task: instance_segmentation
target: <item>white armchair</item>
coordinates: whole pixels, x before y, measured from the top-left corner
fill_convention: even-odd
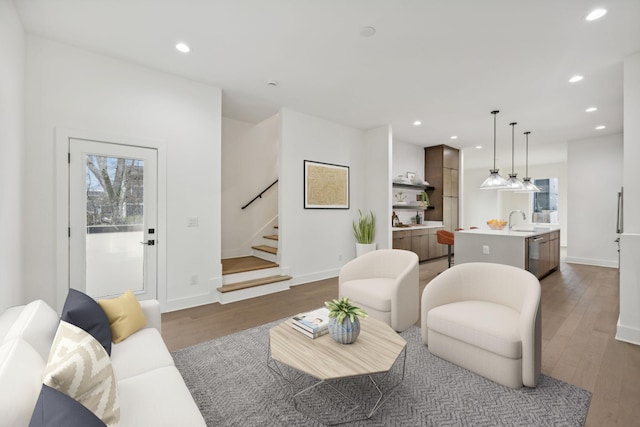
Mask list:
[[[456,265],[440,274],[427,285],[422,295],[421,323],[423,340],[431,353],[505,386],[516,388],[523,386],[536,387],[541,369],[541,311],[540,302],[541,290],[539,280],[526,270],[507,265],[487,263],[466,263]]]
[[[419,314],[419,281],[418,256],[414,253],[406,250],[385,249],[369,252],[352,260],[343,266],[339,275],[339,297],[347,296],[358,306],[362,308],[372,317],[385,322],[397,331],[403,331],[417,322]]]

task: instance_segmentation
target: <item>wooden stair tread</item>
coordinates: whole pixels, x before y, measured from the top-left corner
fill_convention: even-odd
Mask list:
[[[256,246],[252,246],[252,249],[260,250],[266,252],[273,254],[277,254],[277,248],[275,247],[264,245],[260,245]]]
[[[244,257],[222,259],[222,274],[224,275],[264,269],[278,267],[278,264],[276,263],[252,256],[246,256]]]
[[[267,235],[263,236],[263,237],[270,240],[276,240],[276,241],[278,240],[278,236],[276,235]]]
[[[289,280],[291,279],[291,276],[280,275],[278,276],[273,276],[257,279],[230,284],[217,288],[218,291],[222,293],[235,291],[277,282]]]

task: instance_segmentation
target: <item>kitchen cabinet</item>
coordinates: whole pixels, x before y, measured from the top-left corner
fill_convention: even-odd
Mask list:
[[[411,251],[415,252],[419,256],[419,261],[423,261],[428,260],[430,256],[429,251],[429,229],[417,229],[411,231]]]
[[[393,248],[413,251],[417,254],[420,261],[424,261],[440,257],[447,254],[447,249],[446,245],[437,244],[437,231],[443,227],[430,227],[428,228],[418,228],[411,230],[399,230],[393,232]]]
[[[459,196],[459,150],[445,145],[439,145],[425,148],[425,179],[435,188],[430,194],[432,206],[433,204],[435,209],[425,212],[425,220],[438,221],[442,221],[445,230],[454,231],[458,226]]]
[[[443,228],[430,228],[429,231],[429,259],[437,258],[446,254],[446,246],[442,245],[437,242],[437,230]]]
[[[549,247],[550,253],[550,269],[553,270],[558,269],[560,264],[560,231],[554,231],[550,233]]]
[[[525,268],[534,274],[539,279],[547,275],[551,272],[559,268],[560,236],[560,231],[552,231],[547,233],[543,233],[530,237],[526,239],[527,249],[527,263]]]
[[[412,242],[411,230],[404,230],[400,231],[393,231],[393,248],[396,249],[412,250],[411,244]]]

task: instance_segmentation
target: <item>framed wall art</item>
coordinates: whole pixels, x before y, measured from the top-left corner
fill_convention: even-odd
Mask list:
[[[304,160],[304,209],[349,209],[349,167],[326,163]]]

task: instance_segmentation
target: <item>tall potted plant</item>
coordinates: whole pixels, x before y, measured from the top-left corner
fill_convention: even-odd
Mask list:
[[[376,249],[376,245],[373,241],[375,233],[375,214],[371,211],[364,216],[359,208],[359,218],[357,222],[353,220],[353,230],[356,241],[356,256],[360,256]]]

